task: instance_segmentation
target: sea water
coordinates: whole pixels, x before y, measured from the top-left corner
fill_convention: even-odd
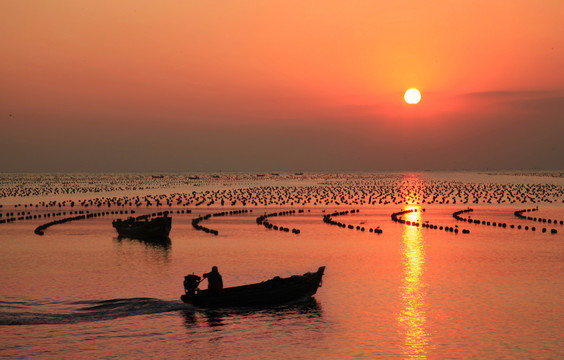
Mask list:
[[[340,359],[345,358],[553,359],[564,357],[564,228],[563,177],[559,174],[474,173],[220,174],[77,174],[5,174],[1,176],[0,220],[15,219],[0,224],[0,357],[5,359],[160,358]],[[314,271],[326,265],[322,286],[313,298],[293,305],[253,309],[198,309],[181,302],[183,275],[206,273],[216,264],[227,287]],[[169,211],[172,218],[171,243],[157,244],[118,238],[110,220],[132,215]],[[48,227],[42,237],[34,233],[35,227],[80,211],[105,214]],[[218,231],[217,237],[192,227],[194,217],[240,209],[236,214],[211,217],[200,224]],[[300,230],[299,234],[269,229],[256,223],[257,216],[277,213],[267,219],[277,226]],[[462,216],[485,221],[485,225],[454,220],[453,212],[472,208]],[[392,222],[390,214],[408,209],[414,210],[401,217],[420,226]],[[328,215],[354,229],[327,224],[322,219]],[[517,218],[513,212],[525,209],[537,221]]]

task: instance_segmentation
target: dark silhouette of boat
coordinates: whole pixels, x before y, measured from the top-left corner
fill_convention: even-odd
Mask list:
[[[117,230],[119,237],[124,237],[145,240],[153,240],[168,239],[171,228],[172,218],[168,216],[168,212],[165,212],[163,216],[157,217],[150,219],[146,216],[142,216],[135,218],[132,217],[125,220],[118,219],[112,222],[112,226]]]
[[[212,292],[208,290],[199,290],[198,285],[202,279],[197,275],[187,275],[184,280],[185,294],[180,297],[182,301],[199,307],[210,308],[249,307],[258,307],[290,304],[304,300],[313,296],[321,285],[322,277],[326,266],[322,266],[315,272],[311,272],[301,275],[296,275],[286,278],[275,277],[269,280],[254,284],[226,288],[219,292]]]

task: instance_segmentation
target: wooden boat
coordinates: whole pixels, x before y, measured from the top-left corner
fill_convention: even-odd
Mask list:
[[[325,266],[321,266],[316,272],[300,275],[296,275],[286,278],[275,277],[272,279],[259,283],[234,287],[229,287],[218,293],[214,293],[207,290],[200,290],[197,288],[201,278],[196,275],[191,275],[185,276],[184,285],[186,293],[180,297],[182,301],[199,307],[212,308],[239,307],[257,307],[289,304],[307,299],[315,294],[320,286]]]
[[[168,239],[171,228],[172,217],[171,219],[166,211],[163,216],[150,219],[146,216],[143,216],[135,218],[131,217],[126,220],[117,219],[112,222],[112,226],[116,229],[120,237],[125,237],[146,240],[151,240]]]

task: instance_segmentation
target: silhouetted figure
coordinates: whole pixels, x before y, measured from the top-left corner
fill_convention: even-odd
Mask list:
[[[223,291],[223,284],[222,277],[218,270],[217,266],[213,266],[211,272],[203,274],[203,278],[207,278],[208,280],[208,290],[211,292],[215,293],[219,293]]]

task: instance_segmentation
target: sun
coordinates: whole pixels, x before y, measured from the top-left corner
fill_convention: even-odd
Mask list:
[[[404,98],[407,103],[410,104],[416,104],[420,102],[421,98],[421,94],[418,89],[412,88],[405,92]]]

